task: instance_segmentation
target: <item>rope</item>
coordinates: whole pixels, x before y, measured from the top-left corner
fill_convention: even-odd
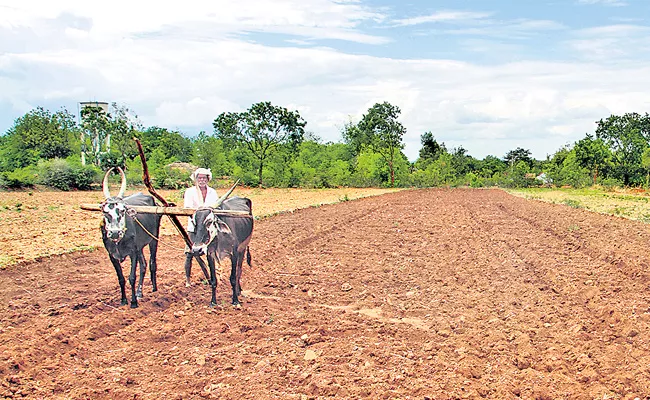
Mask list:
[[[185,252],[185,248],[182,248],[182,249],[172,245],[165,242],[161,242],[159,238],[154,236],[152,233],[147,230],[137,218],[137,216],[133,215],[132,217],[145,232],[159,243],[161,243],[169,247]]]

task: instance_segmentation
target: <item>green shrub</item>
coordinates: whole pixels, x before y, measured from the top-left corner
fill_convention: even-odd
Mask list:
[[[99,171],[96,167],[91,165],[85,166],[77,166],[72,168],[71,172],[73,180],[73,184],[72,187],[79,190],[88,190],[92,187],[90,186],[97,181]]]
[[[606,179],[599,180],[599,184],[607,191],[611,191],[616,188],[618,187],[622,187],[622,182],[614,178],[604,178]]]
[[[19,168],[13,171],[5,172],[0,173],[0,187],[4,189],[18,189],[22,188],[33,187],[37,180],[36,168],[33,166],[28,166],[23,168]]]
[[[72,169],[65,160],[57,159],[49,161],[40,161],[38,166],[40,173],[39,183],[65,191],[69,191],[74,180]]]
[[[562,203],[570,207],[575,208],[581,208],[583,207],[580,201],[573,199],[565,199]]]
[[[75,165],[75,163],[61,159],[55,159],[47,161],[40,161],[38,165],[39,175],[38,183],[64,191],[68,191],[73,189],[86,190],[90,189],[92,184],[97,181],[99,171],[97,167],[90,165],[85,166]]]

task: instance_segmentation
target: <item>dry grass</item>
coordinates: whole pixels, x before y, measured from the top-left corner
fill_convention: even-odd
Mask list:
[[[5,268],[10,265],[52,255],[102,247],[101,236],[99,231],[100,213],[81,210],[79,206],[83,203],[100,203],[103,199],[102,191],[66,192],[33,190],[29,191],[0,192],[0,268]],[[250,198],[253,202],[253,213],[258,218],[285,211],[377,195],[398,190],[398,189],[355,188],[337,189],[260,189],[238,188],[232,194]],[[160,190],[159,192],[167,201],[181,204],[181,190]],[[164,218],[161,229],[162,235],[179,235],[168,218]],[[128,188],[127,195],[140,191],[147,193],[146,188]],[[110,193],[117,193],[118,187],[114,186]],[[222,194],[226,190],[219,188],[217,193]]]
[[[618,189],[614,191],[607,191],[599,188],[579,189],[558,189],[536,188],[534,189],[526,189],[506,190],[511,194],[529,199],[536,200],[565,205],[576,208],[582,208],[599,213],[618,216],[650,223],[650,193],[641,189]]]

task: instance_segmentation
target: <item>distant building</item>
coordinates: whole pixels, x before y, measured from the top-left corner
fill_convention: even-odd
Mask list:
[[[535,178],[540,181],[545,185],[552,183],[552,179],[549,178],[545,173],[541,173]]]

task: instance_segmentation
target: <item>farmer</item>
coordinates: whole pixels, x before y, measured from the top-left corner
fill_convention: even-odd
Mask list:
[[[217,202],[218,198],[216,190],[208,186],[208,182],[212,179],[212,174],[210,169],[203,168],[199,168],[192,173],[190,177],[195,185],[186,189],[184,196],[184,208],[197,208],[204,206],[212,206]],[[186,277],[186,286],[190,286],[189,280],[193,256],[190,248],[186,245],[185,249],[186,259],[185,263]],[[187,231],[189,232],[190,240],[194,242],[193,234],[195,229],[191,217],[188,217]]]

